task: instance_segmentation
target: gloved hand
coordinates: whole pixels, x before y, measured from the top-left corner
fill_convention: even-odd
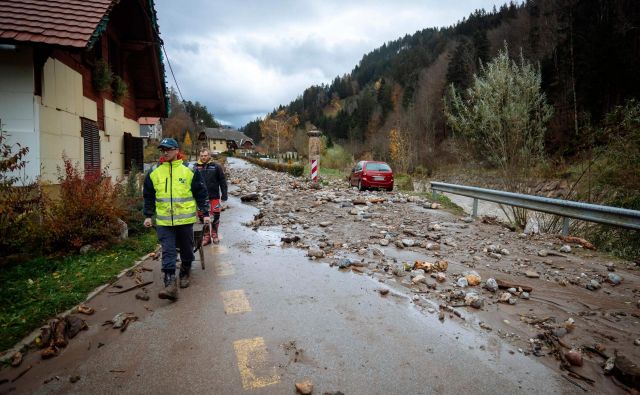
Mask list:
[[[145,218],[144,222],[144,226],[147,227],[147,228],[152,226],[152,218]]]

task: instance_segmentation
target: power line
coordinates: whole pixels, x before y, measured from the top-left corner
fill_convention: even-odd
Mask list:
[[[176,78],[172,67],[168,56],[165,47],[163,43],[161,45],[166,59],[169,66],[170,71],[174,81],[179,94],[182,102],[184,103],[185,101],[183,97]]]

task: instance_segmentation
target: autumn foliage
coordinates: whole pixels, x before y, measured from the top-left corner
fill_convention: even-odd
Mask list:
[[[45,234],[44,241],[45,251],[67,251],[77,249],[87,244],[104,244],[114,241],[122,231],[123,227],[121,219],[125,212],[121,199],[118,198],[121,193],[121,187],[115,185],[104,170],[99,174],[84,174],[74,166],[69,158],[63,157],[64,167],[59,175],[60,195],[59,199],[49,199],[44,215],[44,226]]]

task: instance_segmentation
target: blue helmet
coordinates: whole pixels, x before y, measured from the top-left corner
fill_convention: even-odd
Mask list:
[[[159,148],[177,149],[180,147],[179,146],[176,140],[172,138],[163,138],[159,144]]]

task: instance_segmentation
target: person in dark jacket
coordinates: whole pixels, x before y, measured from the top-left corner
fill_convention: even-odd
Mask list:
[[[152,216],[156,216],[157,234],[162,247],[162,271],[164,275],[164,290],[157,295],[162,299],[177,300],[176,264],[177,254],[176,248],[180,249],[181,262],[180,275],[180,287],[185,288],[189,286],[189,279],[192,262],[195,258],[193,252],[193,225],[197,220],[197,210],[202,211],[204,224],[210,223],[207,190],[200,172],[193,166],[189,166],[183,161],[184,157],[179,151],[178,143],[173,138],[164,138],[158,147],[162,152],[160,163],[153,166],[146,176],[143,187],[143,193],[144,203],[143,212],[145,216],[144,227],[152,227]]]
[[[220,215],[222,208],[220,201],[227,201],[227,184],[224,172],[222,166],[211,158],[209,151],[206,149],[202,149],[199,154],[199,159],[195,166],[200,171],[203,176],[208,192],[208,196],[210,203],[210,211],[213,215],[211,234],[211,239],[206,231],[203,240],[203,246],[212,243],[219,244],[219,231]]]

